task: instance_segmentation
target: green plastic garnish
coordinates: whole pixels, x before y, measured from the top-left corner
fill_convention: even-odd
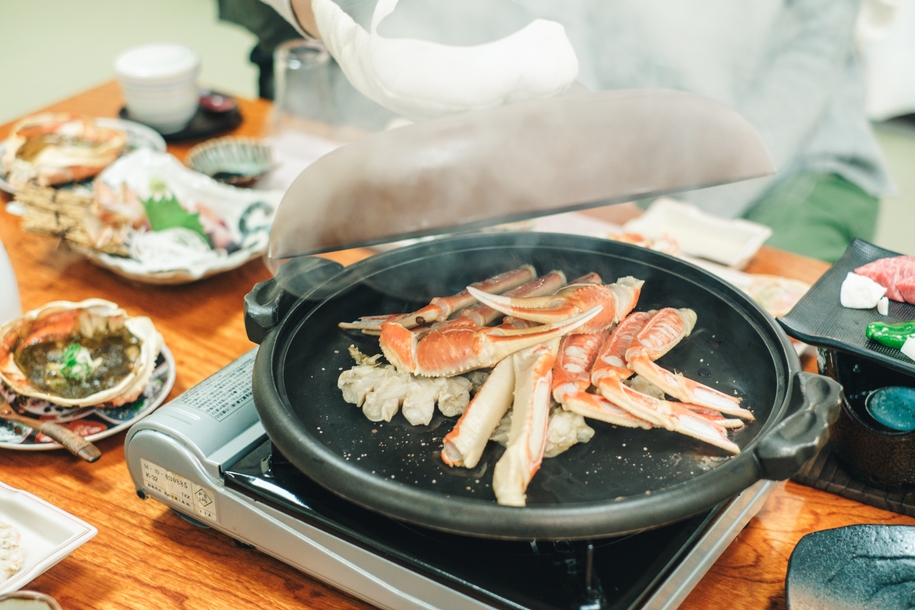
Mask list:
[[[205,241],[209,242],[199,218],[199,213],[192,213],[183,208],[175,196],[167,188],[165,184],[161,179],[154,177],[150,183],[150,198],[141,200],[153,231],[158,231],[169,228],[182,227],[198,233]]]
[[[88,349],[81,345],[75,343],[70,345],[64,350],[61,360],[63,366],[60,370],[61,374],[66,378],[78,381],[84,381],[91,375],[98,364],[92,360],[91,354]]]

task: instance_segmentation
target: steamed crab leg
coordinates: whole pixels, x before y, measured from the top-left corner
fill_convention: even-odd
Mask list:
[[[347,329],[379,331],[383,323],[391,321],[399,324],[406,328],[412,328],[440,320],[444,320],[454,313],[476,303],[477,299],[466,289],[458,293],[447,297],[434,297],[427,306],[411,313],[363,317],[353,323],[340,323],[339,328]],[[523,266],[471,285],[475,289],[485,293],[493,292],[500,293],[517,287],[537,276],[534,267],[530,265]]]
[[[580,332],[587,333],[602,330],[617,322],[634,308],[639,296],[643,281],[632,277],[625,277],[612,284],[571,284],[552,295],[542,297],[516,298],[487,294],[469,286],[468,291],[481,302],[509,316],[531,321],[549,324],[581,313],[599,304],[603,307],[602,313],[587,325],[581,328]]]
[[[507,357],[497,364],[453,428],[443,439],[442,460],[450,466],[463,466],[467,468],[475,468],[493,432],[511,405],[515,383],[514,361],[512,357]]]
[[[600,349],[610,335],[610,331],[606,330],[598,333],[566,335],[561,341],[553,372],[552,394],[554,398],[565,410],[612,424],[627,427],[651,428],[652,424],[640,417],[613,404],[601,395],[587,392],[591,384],[590,376],[593,365]]]
[[[646,312],[638,312],[631,315],[621,322],[603,345],[592,369],[591,380],[605,399],[653,425],[693,437],[735,454],[740,452],[739,447],[728,438],[726,428],[719,423],[720,415],[712,417],[693,411],[685,405],[655,398],[632,389],[623,383],[633,372],[626,367],[625,355],[630,344],[650,322],[654,315]]]
[[[655,313],[645,326],[635,337],[631,346],[625,351],[625,360],[628,367],[668,394],[684,402],[750,420],[755,419],[751,412],[739,406],[740,401],[738,397],[728,395],[678,374],[673,373],[656,364],[654,361],[664,355],[685,336],[690,332],[695,323],[695,313],[687,309],[679,310],[671,308],[664,308]]]
[[[452,376],[477,369],[491,367],[513,353],[562,336],[574,331],[600,314],[601,307],[597,306],[579,315],[567,319],[560,323],[526,328],[480,327],[464,317],[454,323],[431,329],[423,333],[416,333],[395,322],[383,323],[379,344],[387,360],[399,370],[430,377]]]
[[[546,441],[549,418],[551,381],[556,345],[539,345],[514,354],[512,358],[515,371],[515,383],[511,425],[506,449],[494,468],[493,477],[493,488],[498,504],[512,506],[524,506],[526,501],[526,490],[530,481],[541,465]]]
[[[533,297],[551,294],[560,289],[566,282],[566,276],[562,271],[554,270],[524,284],[505,292],[503,296],[514,297]],[[466,316],[479,326],[485,326],[491,323],[499,316],[500,312],[482,303],[476,303],[462,310],[460,316]]]

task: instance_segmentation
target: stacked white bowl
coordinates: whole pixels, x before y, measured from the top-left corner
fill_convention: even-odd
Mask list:
[[[199,97],[197,82],[200,66],[199,56],[191,49],[177,44],[157,43],[132,48],[118,56],[115,62],[115,69],[124,97],[128,118],[147,124],[163,134],[177,133],[185,128],[197,112]]]

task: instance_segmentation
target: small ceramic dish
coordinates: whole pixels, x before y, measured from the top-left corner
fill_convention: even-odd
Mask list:
[[[192,169],[200,172],[218,181],[240,187],[250,187],[262,176],[270,170],[273,166],[270,146],[263,141],[254,139],[228,136],[204,142],[193,147],[189,152],[186,164]]]
[[[833,425],[830,442],[833,454],[856,480],[880,489],[893,491],[915,484],[915,431],[895,429],[876,418],[868,407],[868,399],[883,388],[896,387],[915,388],[915,377],[883,366],[878,362],[849,353],[820,347],[818,360],[820,372],[838,381],[844,388],[843,406],[838,419]]]
[[[0,583],[0,594],[6,594],[18,590],[32,581],[96,535],[97,528],[30,493],[8,486],[0,481],[0,520],[14,527],[21,536],[19,544],[24,553],[23,561],[19,569],[6,580]]]
[[[743,269],[771,234],[771,229],[763,225],[742,219],[726,219],[704,212],[695,206],[664,197],[656,200],[644,214],[626,223],[623,227],[624,231],[638,234],[651,239],[667,237],[676,241],[682,253],[719,263],[735,269]]]

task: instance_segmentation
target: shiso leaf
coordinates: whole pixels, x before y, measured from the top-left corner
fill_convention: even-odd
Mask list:
[[[152,230],[157,231],[177,227],[183,227],[198,233],[209,243],[201,222],[199,218],[199,213],[192,213],[183,208],[177,198],[170,192],[165,184],[160,178],[155,177],[150,180],[150,197],[142,200]]]

